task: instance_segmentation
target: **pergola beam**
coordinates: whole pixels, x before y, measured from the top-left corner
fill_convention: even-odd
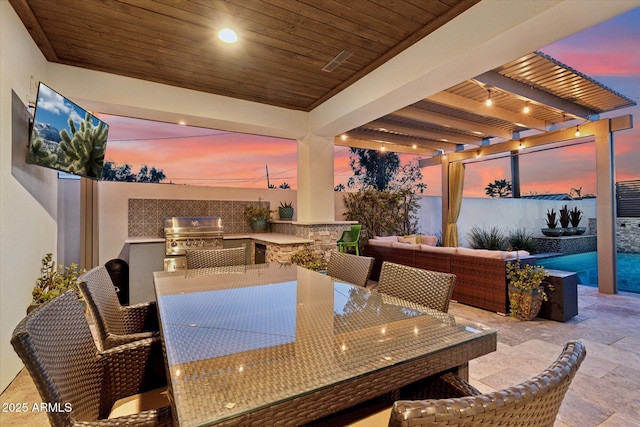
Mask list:
[[[564,129],[524,138],[461,151],[447,154],[447,162],[461,161],[530,148],[548,144],[592,136],[596,136],[596,123],[606,120],[610,122],[611,132],[633,128],[632,115],[618,117],[614,119],[603,119],[596,122],[588,123],[580,125],[580,136],[576,137],[574,127]],[[429,159],[421,159],[419,163],[419,167],[425,167],[442,164],[442,156],[437,156]]]
[[[548,124],[542,120],[536,119],[530,115],[526,115],[517,113],[494,106],[486,106],[484,102],[480,102],[444,91],[433,95],[426,99],[444,105],[474,114],[478,114],[487,117],[491,117],[512,123],[516,123],[526,128],[543,131],[547,130]]]
[[[414,149],[410,145],[398,144],[391,142],[383,142],[357,138],[349,136],[345,141],[340,137],[334,137],[334,145],[349,147],[376,150],[380,150],[383,143],[386,150],[399,153],[419,155],[432,156],[438,152],[438,150],[434,150],[418,146],[418,147]]]
[[[415,107],[406,107],[391,114],[391,115],[421,122],[431,123],[435,125],[443,126],[466,131],[478,133],[479,138],[491,136],[507,140],[511,139],[512,135],[510,131],[493,126],[479,123],[474,123],[467,120],[455,118],[447,115],[432,112]]]
[[[428,129],[422,129],[400,124],[388,120],[380,119],[367,124],[367,127],[371,126],[378,128],[383,128],[388,131],[395,132],[400,134],[413,135],[431,140],[435,143],[443,145],[437,149],[451,150],[455,150],[457,144],[465,144],[480,145],[482,138],[462,134],[447,132],[440,132],[436,130]]]
[[[494,71],[488,71],[474,78],[476,80],[484,84],[498,88],[514,94],[521,97],[544,105],[558,110],[573,118],[587,119],[591,115],[595,113],[591,110],[547,92],[542,91],[504,76]]]

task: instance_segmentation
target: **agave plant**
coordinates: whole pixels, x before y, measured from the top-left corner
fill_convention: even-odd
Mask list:
[[[573,210],[569,211],[570,218],[570,222],[572,227],[578,227],[582,217],[582,211],[578,209],[577,205]]]
[[[569,211],[566,204],[560,210],[560,217],[559,221],[562,228],[567,228],[569,227],[570,219]]]
[[[556,217],[556,213],[553,208],[552,210],[547,209],[547,218],[546,223],[548,228],[556,228],[556,227],[558,223]]]

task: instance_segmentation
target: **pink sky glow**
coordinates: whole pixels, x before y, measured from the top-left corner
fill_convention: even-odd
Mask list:
[[[297,188],[297,141],[242,134],[113,116],[100,115],[110,126],[106,160],[120,164],[129,163],[136,172],[144,164],[162,169],[170,183],[232,187],[267,187],[265,164],[269,168],[270,183],[277,186],[286,181],[293,189]],[[640,41],[640,7],[620,16],[539,50],[637,102],[640,98],[640,56],[636,47]],[[584,144],[522,155],[520,162],[522,194],[570,193],[571,188],[582,188],[582,194],[596,194],[595,161],[595,146],[592,141]],[[615,134],[616,176],[617,181],[640,179],[640,127]],[[465,178],[465,197],[486,197],[484,188],[496,179],[511,179],[509,160],[505,158],[467,164]],[[352,172],[349,166],[349,148],[335,146],[335,185],[341,183],[345,185]],[[422,169],[427,195],[441,195],[441,169],[437,166]],[[609,117],[631,114],[640,118],[640,107],[636,106],[604,115]],[[410,155],[400,155],[403,163],[418,158]]]

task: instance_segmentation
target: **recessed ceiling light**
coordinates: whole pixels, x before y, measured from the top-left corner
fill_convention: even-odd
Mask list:
[[[226,27],[218,32],[218,38],[222,41],[226,43],[234,43],[238,41],[238,37],[235,31]]]

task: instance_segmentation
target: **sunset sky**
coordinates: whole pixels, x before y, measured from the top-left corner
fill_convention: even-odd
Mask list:
[[[136,172],[142,164],[162,169],[168,178],[165,182],[232,187],[267,187],[265,164],[268,165],[270,183],[277,186],[286,181],[293,188],[297,187],[296,141],[241,134],[112,116],[100,115],[110,126],[106,158],[118,164],[129,163]],[[640,102],[640,56],[637,51],[640,37],[640,7],[539,50],[635,101]],[[572,188],[582,188],[582,195],[595,193],[595,147],[592,141],[579,145],[523,155],[520,161],[522,194],[569,193]],[[636,129],[615,133],[616,181],[640,179],[640,125]],[[465,197],[485,197],[485,185],[497,179],[511,179],[509,162],[507,158],[466,164]],[[349,166],[349,148],[335,146],[335,184],[346,183],[352,172]],[[439,166],[422,169],[427,195],[441,195],[441,172]],[[636,106],[601,116],[606,117],[633,114],[636,119],[640,116],[640,107]],[[401,155],[403,163],[417,157]]]

